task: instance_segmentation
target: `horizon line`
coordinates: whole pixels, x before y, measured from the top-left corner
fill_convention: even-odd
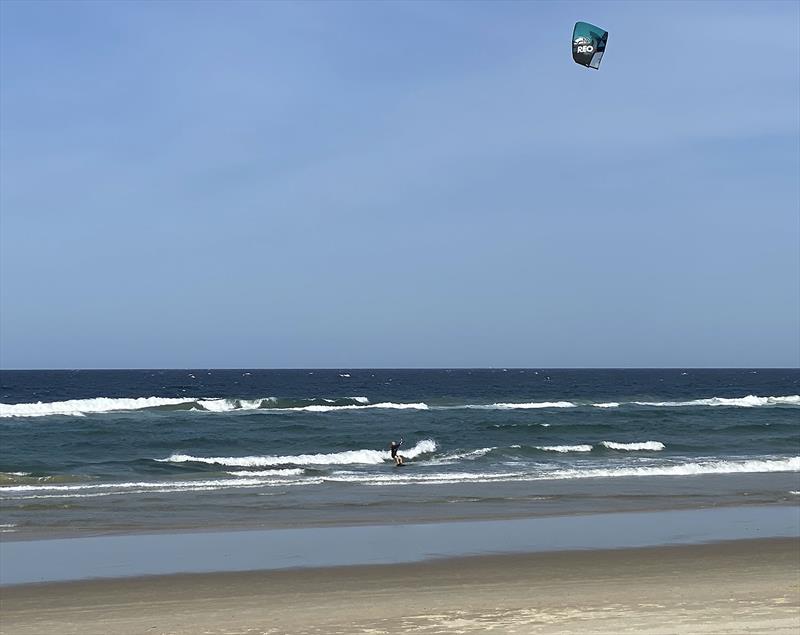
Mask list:
[[[171,367],[91,367],[71,368],[67,367],[53,368],[0,368],[0,372],[69,372],[92,371],[187,371],[194,370],[219,371],[236,370],[259,371],[354,371],[377,370],[426,371],[459,370],[623,370],[800,370],[800,365],[796,366],[692,366],[687,366],[422,366],[418,367],[410,366],[359,366],[349,367],[345,366],[295,367],[263,367],[231,366],[209,367],[199,366]]]

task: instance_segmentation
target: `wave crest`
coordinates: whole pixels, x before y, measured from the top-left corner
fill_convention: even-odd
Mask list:
[[[730,398],[716,397],[684,401],[644,402],[637,401],[632,403],[642,406],[664,407],[709,406],[716,407],[720,406],[737,407],[757,407],[780,406],[786,405],[791,406],[800,406],[800,395],[776,396],[770,396],[764,397],[753,395],[749,395],[739,398]]]
[[[575,403],[567,401],[557,401],[553,402],[533,402],[511,403],[496,403],[485,405],[474,405],[462,406],[465,408],[475,409],[496,410],[534,409],[557,408],[569,408],[578,407]]]
[[[643,450],[654,451],[660,451],[665,449],[665,444],[658,441],[652,441],[628,443],[620,443],[608,441],[604,441],[600,444],[608,449],[627,451],[639,451]]]
[[[390,460],[389,450],[358,449],[334,453],[273,456],[217,457],[202,457],[180,454],[174,454],[164,459],[155,459],[159,462],[181,463],[190,462],[236,467],[263,467],[289,465],[305,466],[310,465],[380,464]],[[402,455],[407,458],[415,458],[423,454],[435,452],[437,446],[436,442],[430,439],[425,439],[407,450],[401,451]]]
[[[16,404],[0,404],[0,418],[17,417],[40,417],[57,415],[66,416],[83,416],[89,414],[164,409],[177,409],[221,413],[238,411],[299,412],[330,412],[367,409],[428,410],[428,405],[424,403],[403,403],[385,402],[370,404],[368,397],[357,396],[335,399],[280,399],[273,397],[250,399],[181,397],[175,398],[151,397],[127,398],[115,398],[99,397],[90,399],[55,402],[43,402]]]
[[[194,403],[195,399],[189,398],[171,398],[151,397],[129,398],[112,398],[98,397],[92,399],[72,400],[57,402],[44,402],[13,404],[0,404],[0,417],[33,417],[57,415],[79,416],[91,413],[100,413],[127,410],[138,410]]]

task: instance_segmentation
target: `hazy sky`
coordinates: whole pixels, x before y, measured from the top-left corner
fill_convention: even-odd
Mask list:
[[[800,3],[336,2],[14,2],[0,2],[0,366],[7,368],[116,367],[797,366],[800,360]],[[610,31],[608,50],[598,72],[571,61],[571,32],[575,20],[587,20]]]

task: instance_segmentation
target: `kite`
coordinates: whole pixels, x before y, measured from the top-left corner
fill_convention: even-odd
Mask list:
[[[593,25],[585,22],[577,22],[574,28],[572,40],[572,50],[573,60],[577,63],[589,68],[598,69],[605,50],[608,37],[608,32]]]

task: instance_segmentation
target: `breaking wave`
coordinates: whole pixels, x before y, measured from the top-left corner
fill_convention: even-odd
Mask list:
[[[800,406],[800,395],[778,396],[770,396],[764,397],[752,395],[739,398],[732,398],[714,397],[706,399],[700,399],[684,401],[643,402],[637,401],[632,403],[642,406],[665,407],[708,406],[712,406],[745,407],[749,408],[756,407],[779,406],[785,405],[792,406]]]
[[[665,448],[664,444],[657,441],[653,441],[630,443],[619,443],[607,441],[603,441],[598,445],[587,444],[565,445],[541,446],[535,446],[538,450],[550,452],[564,453],[581,452],[590,452],[595,449],[601,447],[612,450],[629,451],[659,451]]]
[[[593,448],[593,446],[588,444],[581,444],[579,445],[567,445],[545,446],[535,446],[538,450],[562,453],[579,452],[590,452]]]
[[[289,412],[311,412],[322,413],[368,409],[429,410],[431,406],[423,402],[408,403],[385,401],[373,403],[366,397],[361,396],[332,399],[323,398],[287,399],[268,397],[254,399],[195,397],[153,397],[115,398],[102,397],[54,402],[43,402],[12,404],[0,404],[0,418],[16,417],[75,416],[103,413],[150,410],[191,410],[215,413],[224,413],[238,411]],[[574,408],[590,406],[603,409],[618,408],[628,405],[650,407],[737,407],[746,408],[788,406],[800,406],[800,395],[774,396],[748,396],[735,398],[717,397],[680,401],[581,402],[565,401],[503,402],[488,404],[437,405],[433,408],[440,409],[521,410]]]
[[[381,403],[362,405],[364,404],[340,405],[313,405],[283,408],[279,410],[284,411],[326,412],[346,410],[381,409],[412,410],[426,410],[430,407],[424,403],[404,403],[382,402]]]
[[[354,464],[377,465],[390,460],[389,450],[360,449],[326,454],[310,454],[275,456],[215,457],[202,457],[179,454],[174,454],[164,459],[155,459],[160,462],[180,463],[191,462],[236,467],[264,467],[282,465],[343,465]],[[429,439],[418,442],[414,447],[401,451],[402,456],[409,458],[415,458],[421,455],[434,452],[438,446],[435,441]]]
[[[91,413],[100,413],[124,410],[138,410],[187,404],[192,404],[196,400],[189,398],[169,398],[153,397],[131,398],[109,398],[100,397],[91,399],[62,401],[47,403],[43,402],[16,404],[0,404],[0,417],[34,417],[56,415],[80,416]]]
[[[16,485],[0,488],[0,495],[6,498],[28,499],[83,498],[115,495],[210,491],[228,489],[316,485],[326,483],[346,482],[377,486],[409,484],[488,483],[495,482],[566,480],[600,478],[671,476],[692,476],[710,474],[800,472],[800,456],[787,459],[696,461],[692,462],[632,467],[564,467],[498,472],[436,472],[422,473],[399,471],[393,474],[339,470],[327,475],[312,474],[307,476],[302,468],[262,471],[243,471],[227,472],[234,478],[168,481],[145,481],[101,483],[66,484]]]
[[[532,409],[559,408],[572,408],[577,407],[577,404],[567,401],[557,401],[553,402],[534,402],[512,403],[497,403],[482,405],[472,405],[460,406],[463,408],[474,409],[497,410]]]
[[[0,404],[0,417],[39,417],[56,415],[67,416],[82,416],[90,414],[148,410],[177,409],[223,413],[236,411],[307,412],[332,412],[342,410],[377,409],[425,410],[429,407],[424,403],[402,403],[384,402],[371,404],[367,397],[357,396],[334,399],[281,399],[270,397],[256,399],[200,398],[187,397],[183,398],[144,397],[136,398],[111,398],[101,397],[90,399],[46,403],[42,402],[17,404]]]
[[[634,443],[619,443],[607,441],[604,441],[600,444],[607,449],[629,451],[639,451],[643,450],[654,451],[660,451],[664,449],[665,445],[658,441],[650,441]]]

